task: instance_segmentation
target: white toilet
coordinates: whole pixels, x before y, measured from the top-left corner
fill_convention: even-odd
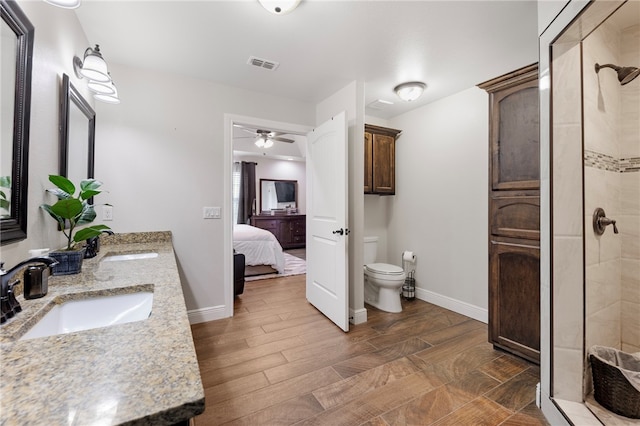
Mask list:
[[[402,268],[398,266],[382,263],[375,263],[377,252],[378,237],[364,237],[364,284],[365,302],[383,311],[397,313],[402,311],[400,296],[401,291],[406,275]]]

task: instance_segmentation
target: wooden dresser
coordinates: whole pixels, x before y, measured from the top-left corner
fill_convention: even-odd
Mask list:
[[[284,249],[299,248],[304,248],[306,243],[306,215],[290,214],[292,215],[259,215],[251,217],[250,224],[255,227],[267,230],[273,233]]]
[[[539,362],[540,354],[540,249],[539,212],[540,208],[539,189],[539,113],[537,63],[480,84],[490,95],[489,156],[489,341],[496,346],[535,362]]]

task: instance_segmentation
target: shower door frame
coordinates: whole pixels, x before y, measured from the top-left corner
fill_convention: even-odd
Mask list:
[[[541,384],[538,396],[543,413],[552,424],[572,424],[572,418],[582,421],[592,417],[595,425],[600,423],[584,404],[582,394],[582,374],[585,357],[584,334],[585,227],[583,211],[584,203],[583,152],[584,142],[582,116],[580,120],[579,149],[579,158],[571,158],[572,162],[579,162],[582,176],[578,176],[580,197],[579,206],[565,204],[570,201],[560,199],[554,200],[554,192],[566,184],[554,172],[554,138],[553,104],[554,88],[552,82],[554,77],[553,62],[554,44],[564,47],[581,44],[584,39],[626,1],[600,1],[574,0],[567,4],[540,37],[539,85],[540,89],[541,203]],[[564,390],[559,385],[565,378],[558,377],[553,367],[567,366],[567,362],[581,372],[575,389]],[[563,349],[564,354],[556,353],[555,343],[563,337],[563,331],[572,326],[578,327],[579,339],[575,348]],[[566,217],[568,212],[580,211],[581,229],[568,237],[559,218]],[[559,291],[571,273],[575,290],[580,285],[580,294],[564,294]],[[576,304],[576,299],[580,305],[568,315],[560,309],[568,303]],[[582,87],[580,87],[579,107],[582,115]]]

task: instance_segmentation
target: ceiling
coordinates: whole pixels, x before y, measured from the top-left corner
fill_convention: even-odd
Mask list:
[[[256,0],[142,1],[84,0],[76,13],[91,44],[99,44],[107,62],[182,75],[312,103],[321,101],[354,80],[365,81],[366,105],[378,99],[395,102],[382,110],[367,108],[366,115],[387,119],[473,86],[481,82],[537,61],[537,1],[356,1],[302,0],[298,8],[288,15],[274,15],[262,8]],[[392,91],[398,83],[415,80],[427,83],[425,94],[415,102],[401,102]],[[271,71],[246,64],[250,56],[279,62],[278,69]]]

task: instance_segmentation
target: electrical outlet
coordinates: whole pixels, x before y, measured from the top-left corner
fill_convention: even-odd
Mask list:
[[[219,207],[203,207],[203,218],[206,219],[220,219],[221,217],[221,208]]]
[[[104,207],[103,205],[103,220],[106,221],[112,221],[113,219],[113,207],[109,205],[105,205]]]

